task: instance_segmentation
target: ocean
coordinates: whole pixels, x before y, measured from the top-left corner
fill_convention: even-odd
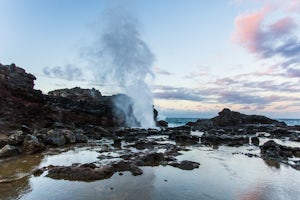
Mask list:
[[[170,128],[171,127],[175,127],[184,125],[188,122],[194,122],[199,118],[166,118],[165,121],[167,121]],[[284,122],[289,126],[291,126],[300,125],[300,119],[276,119],[276,120]]]

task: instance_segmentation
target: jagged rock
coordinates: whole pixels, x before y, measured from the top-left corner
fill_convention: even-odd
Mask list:
[[[233,111],[229,110],[231,109],[225,108],[220,112],[217,114],[219,115],[215,117],[210,120],[212,121],[214,126],[235,126],[249,124],[270,124],[278,126],[286,127],[286,125],[284,122],[280,122],[276,120],[271,119],[264,116],[258,115],[248,115],[242,114],[238,112]]]
[[[75,100],[78,101],[96,101],[100,98],[102,97],[101,92],[93,88],[94,89],[84,89],[77,87],[70,89],[62,89],[51,91],[48,94],[51,96],[62,97]]]
[[[73,132],[69,130],[65,130],[67,129],[63,130],[62,129],[63,134],[66,139],[68,144],[74,144],[76,142],[76,138]]]
[[[239,146],[250,143],[249,142],[249,137],[247,136],[230,135],[224,134],[210,133],[206,132],[201,137],[201,141],[203,144],[216,145],[222,145],[235,146]]]
[[[213,126],[213,122],[209,119],[199,119],[195,122],[190,122],[186,123],[186,125],[191,127],[192,129],[193,130],[206,131],[212,128]]]
[[[164,155],[163,153],[159,153],[153,152],[155,153],[151,153],[141,156],[138,158],[137,159],[135,163],[138,166],[157,166],[161,163],[160,162],[164,161]]]
[[[46,147],[45,146],[43,143],[39,142],[39,141],[36,136],[32,135],[28,135],[30,134],[26,135],[24,142],[23,141],[22,152],[25,154],[33,154],[35,153],[44,151]]]
[[[254,145],[258,146],[259,144],[259,138],[257,137],[251,137],[251,143]]]
[[[163,120],[159,120],[158,122],[157,120],[156,126],[161,127],[168,127],[168,122],[167,122]]]
[[[289,157],[298,156],[299,156],[300,148],[294,147],[289,147],[278,144],[274,141],[273,140],[269,140],[261,146],[260,146],[262,158],[267,159],[279,161],[287,160]]]
[[[88,139],[89,138],[85,135],[84,134],[83,130],[79,129],[75,131],[76,142],[79,143],[87,143]]]
[[[14,131],[12,131],[11,134],[8,139],[8,143],[11,145],[19,145],[23,143],[25,136],[26,135],[22,132],[24,131],[18,130]]]
[[[171,166],[179,168],[183,170],[192,170],[196,168],[199,168],[200,164],[196,162],[184,160],[179,163],[175,162],[176,163],[172,163],[170,164]]]
[[[20,149],[17,147],[10,145],[5,145],[0,151],[0,158],[8,157],[13,156],[15,156],[19,154],[20,153]]]
[[[54,129],[47,131],[47,138],[46,140],[47,144],[58,146],[60,146],[65,145],[67,141],[62,130],[58,129],[59,130],[52,130]]]
[[[98,167],[96,165],[92,164],[85,164],[81,165],[63,166],[52,166],[48,172],[47,177],[50,177],[54,179],[61,179],[75,181],[92,181],[106,179],[111,177],[114,173],[114,168],[110,165]]]
[[[130,171],[132,174],[133,175],[135,176],[143,174],[143,171],[137,166],[130,162],[120,161],[112,165],[115,171],[122,172],[126,171]]]
[[[0,148],[1,148],[8,144],[8,139],[4,139],[0,140]]]

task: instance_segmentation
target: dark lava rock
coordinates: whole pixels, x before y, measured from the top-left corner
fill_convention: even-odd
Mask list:
[[[158,145],[158,143],[153,141],[137,141],[135,144],[131,145],[130,146],[140,150],[147,149],[153,149],[155,145]]]
[[[214,145],[221,145],[236,146],[240,146],[245,144],[249,144],[249,137],[245,136],[230,135],[222,134],[214,134],[205,132],[201,137],[201,143],[205,144]]]
[[[132,174],[133,175],[135,176],[143,174],[143,171],[137,166],[131,162],[121,161],[112,165],[115,171],[122,172],[126,171],[130,171]]]
[[[111,177],[114,173],[114,169],[113,167],[108,165],[106,166],[96,167],[96,166],[92,164],[92,165],[85,164],[83,165],[61,166],[52,166],[49,170],[47,176],[48,177],[50,177],[54,179],[59,179],[81,181],[87,181],[85,182],[92,181],[106,179]]]
[[[196,168],[199,168],[200,164],[200,163],[195,162],[191,161],[183,160],[185,161],[181,161],[180,163],[172,163],[170,164],[171,166],[179,168],[183,170],[192,170]]]
[[[57,129],[59,130],[52,130],[54,129],[47,131],[47,138],[46,140],[47,144],[53,145],[56,146],[60,146],[65,145],[67,141],[64,135],[63,130]]]
[[[135,163],[138,166],[156,166],[160,165],[161,162],[165,160],[164,155],[163,153],[159,153],[153,152],[155,153],[149,153],[145,155],[143,155],[137,158],[137,159]]]
[[[0,151],[0,158],[8,157],[12,156],[16,156],[16,155],[20,154],[20,149],[17,147],[10,145],[5,145]]]
[[[280,162],[294,156],[299,156],[300,148],[298,147],[289,147],[278,144],[274,141],[273,140],[269,140],[261,146],[260,145],[261,153],[262,157],[265,159],[275,160]]]
[[[84,134],[83,130],[79,130],[81,129],[75,131],[76,142],[79,143],[87,143],[88,139],[89,138],[85,135]]]
[[[23,131],[19,130],[14,131],[10,132],[11,134],[8,139],[8,143],[11,145],[21,145],[23,142],[25,137],[25,133],[24,135]]]
[[[193,130],[206,131],[212,128],[213,128],[213,122],[209,119],[199,119],[195,122],[190,122],[186,123],[186,125],[191,127],[192,129]]]
[[[156,126],[161,127],[166,127],[164,128],[168,127],[168,122],[167,122],[163,120],[160,120],[156,122]]]
[[[76,138],[74,134],[71,130],[62,130],[62,132],[68,144],[74,144],[76,142]]]
[[[175,138],[176,143],[180,144],[181,145],[189,145],[198,144],[199,142],[199,138],[198,136],[190,135],[176,135]]]
[[[251,143],[256,146],[260,145],[259,144],[259,138],[257,137],[251,137]]]
[[[29,135],[26,135],[24,142],[23,141],[22,152],[25,154],[33,154],[35,153],[44,151],[46,148],[44,144],[40,142],[39,141],[36,136],[31,135],[27,134]]]
[[[278,126],[286,127],[286,124],[284,122],[280,122],[276,120],[271,119],[264,116],[258,115],[248,115],[242,114],[238,112],[233,111],[229,110],[231,109],[225,108],[220,112],[219,111],[218,116],[215,117],[210,120],[212,121],[214,126],[235,126],[249,124],[266,124]]]

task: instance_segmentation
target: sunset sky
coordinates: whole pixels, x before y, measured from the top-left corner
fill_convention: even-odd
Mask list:
[[[0,63],[5,64],[14,63],[37,77],[35,88],[41,90],[45,93],[54,89],[79,86],[85,88],[97,88],[105,95],[110,95],[121,91],[111,83],[100,81],[93,76],[92,67],[84,55],[87,49],[96,48],[99,44],[98,39],[102,32],[107,19],[105,13],[112,12],[122,8],[139,21],[141,32],[141,38],[148,46],[156,58],[152,68],[156,79],[147,79],[153,92],[154,104],[162,116],[177,117],[210,117],[214,116],[225,107],[249,114],[261,114],[275,118],[300,118],[300,0],[217,0],[213,1],[187,0],[77,0],[0,0]]]

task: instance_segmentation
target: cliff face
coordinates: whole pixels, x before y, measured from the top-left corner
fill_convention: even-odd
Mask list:
[[[38,90],[33,90],[35,77],[31,74],[26,73],[24,69],[18,67],[14,64],[8,65],[0,65],[0,131],[8,130],[16,128],[21,124],[32,124],[35,119],[41,117],[43,104],[45,104],[42,92]]]
[[[96,125],[108,127],[115,126],[125,126],[125,114],[113,107],[113,100],[118,96],[102,96],[98,90],[92,89],[83,89],[79,88],[56,90],[51,92],[47,95],[42,94],[42,92],[34,89],[34,81],[36,77],[28,73],[23,69],[18,67],[14,64],[8,65],[4,65],[0,64],[0,133],[4,133],[10,130],[19,129],[21,125],[26,125],[34,129],[37,128],[41,128],[50,126],[57,122],[77,126],[92,125]],[[118,116],[114,114],[118,112]]]

